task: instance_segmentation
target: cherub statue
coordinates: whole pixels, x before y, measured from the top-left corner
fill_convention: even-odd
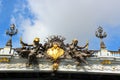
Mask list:
[[[40,42],[39,44],[40,40],[39,38],[35,38],[33,41],[33,44],[28,44],[23,42],[22,39],[21,37],[20,42],[22,46],[22,50],[23,49],[21,52],[21,55],[25,56],[23,55],[26,54],[26,51],[28,56],[27,58],[28,58],[27,68],[28,67],[33,64],[38,64],[37,57],[38,54],[44,50],[44,48]],[[32,49],[29,49],[27,50],[26,47],[32,47]]]
[[[85,53],[85,49],[83,53],[83,49],[87,47],[88,47],[88,43],[87,41],[86,45],[82,47],[78,46],[78,40],[77,39],[73,39],[71,44],[67,44],[68,48],[67,49],[68,54],[73,58],[76,59],[78,65],[79,65],[81,61],[87,64],[89,63],[84,59],[85,57],[90,56],[90,55],[91,54]]]

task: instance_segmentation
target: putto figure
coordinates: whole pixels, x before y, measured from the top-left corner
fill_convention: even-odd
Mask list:
[[[21,37],[20,42],[22,45],[22,49],[23,49],[20,54],[24,57],[24,55],[27,55],[28,61],[26,66],[28,67],[33,64],[36,65],[38,64],[37,57],[37,56],[40,52],[41,54],[42,52],[44,49],[44,48],[40,42],[39,44],[40,40],[39,38],[35,38],[33,42],[33,44],[28,44],[23,42]],[[27,49],[25,48],[28,47],[33,47],[29,49]],[[42,57],[41,55],[40,57]]]
[[[67,48],[68,46],[67,50],[68,54],[73,58],[76,59],[77,66],[78,64],[79,66],[80,62],[83,62],[87,64],[89,63],[85,60],[85,57],[90,56],[90,54],[88,54],[88,51],[82,50],[87,47],[88,47],[88,41],[85,46],[82,47],[78,46],[78,40],[77,39],[73,39],[71,44],[67,44]]]

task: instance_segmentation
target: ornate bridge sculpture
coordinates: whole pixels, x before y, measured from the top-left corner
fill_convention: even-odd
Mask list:
[[[64,41],[63,43],[64,39],[64,38],[60,36],[54,36],[56,35],[52,36],[50,37],[52,38],[49,38],[48,42],[45,43],[49,45],[45,45],[45,47],[49,46],[53,46],[52,47],[47,49],[47,54],[53,61],[53,70],[57,70],[58,68],[59,62],[59,58],[64,55],[64,51],[65,47],[64,46]],[[63,48],[63,49],[62,50],[62,48]]]
[[[91,55],[90,51],[83,49],[87,47],[88,47],[88,43],[83,47],[78,46],[77,43],[78,45],[78,40],[74,39],[71,44],[65,44],[64,42],[65,38],[61,36],[55,35],[53,35],[51,36],[45,39],[48,39],[46,40],[44,45],[40,44],[39,42],[39,38],[35,38],[33,42],[33,44],[27,44],[22,41],[22,39],[20,39],[20,43],[22,44],[22,47],[19,54],[22,58],[25,58],[29,60],[26,62],[26,66],[29,67],[30,67],[32,63],[33,64],[32,66],[36,67],[33,65],[37,64],[39,67],[39,64],[44,65],[45,65],[45,63],[43,64],[40,63],[46,62],[50,65],[53,70],[54,71],[55,71],[59,68],[59,64],[61,65],[66,64],[67,59],[69,61],[67,62],[74,64],[74,66],[76,62],[78,67],[82,61],[83,62],[87,64],[89,63],[84,59],[87,57]],[[30,49],[26,49],[27,45],[29,48]],[[70,56],[70,58],[67,57]],[[31,47],[33,48],[30,48]],[[37,57],[38,56],[40,57]]]
[[[6,44],[7,48],[6,47],[0,50],[0,71],[40,71],[55,71],[74,72],[98,72],[105,73],[105,72],[109,73],[113,73],[114,70],[114,73],[120,73],[120,50],[118,51],[111,51],[106,49],[105,45],[102,40],[101,41],[100,50],[88,50],[87,48],[89,44],[88,42],[82,47],[78,45],[78,40],[76,39],[74,39],[70,42],[72,43],[65,43],[65,38],[59,35],[53,35],[48,37],[47,36],[45,43],[43,44],[40,43],[40,38],[36,38],[34,39],[32,44],[28,44],[23,41],[21,37],[20,42],[22,46],[21,48],[17,48],[11,49],[11,53],[9,53],[11,45],[7,45]],[[100,27],[99,26],[97,33],[96,31],[96,35],[98,38],[102,39],[108,35],[106,33],[102,33],[103,31],[104,30]],[[12,26],[11,30],[13,30],[12,32],[8,31],[6,32],[11,36],[17,33],[17,29],[16,31]],[[6,43],[9,44],[9,43],[10,42]],[[8,48],[9,46],[9,50]],[[12,53],[14,54],[11,54]]]
[[[5,34],[10,36],[10,38],[7,42],[5,47],[4,48],[0,50],[0,62],[10,62],[10,59],[14,53],[14,49],[12,49],[12,36],[17,34],[18,30],[16,29],[14,24],[11,24],[10,29],[9,29],[5,32],[7,33]]]
[[[7,42],[6,46],[8,46],[12,47],[12,36],[16,35],[18,32],[18,30],[16,29],[14,24],[11,24],[10,29],[9,29],[5,32],[7,33],[5,34],[10,36],[10,40]]]

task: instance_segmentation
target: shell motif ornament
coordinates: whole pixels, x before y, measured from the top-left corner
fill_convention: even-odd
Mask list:
[[[53,47],[48,49],[47,51],[47,55],[48,55],[55,61],[61,56],[64,54],[64,50],[57,46],[59,45],[55,44],[54,43]]]
[[[59,63],[57,62],[58,58],[64,54],[64,50],[57,46],[59,45],[55,44],[54,43],[53,47],[48,49],[47,52],[48,57],[49,56],[54,60],[53,63],[52,67],[54,68],[52,68],[55,72],[58,68]]]

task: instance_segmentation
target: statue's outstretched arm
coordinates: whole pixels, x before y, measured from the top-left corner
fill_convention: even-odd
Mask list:
[[[78,49],[83,49],[88,47],[89,43],[87,42],[85,46],[81,47],[82,46],[78,46],[77,45]]]
[[[45,50],[45,46],[43,46],[40,42],[39,47],[40,48],[41,46],[41,50]]]
[[[22,40],[22,36],[20,39],[20,44],[23,46],[28,46],[28,44],[23,42]]]

